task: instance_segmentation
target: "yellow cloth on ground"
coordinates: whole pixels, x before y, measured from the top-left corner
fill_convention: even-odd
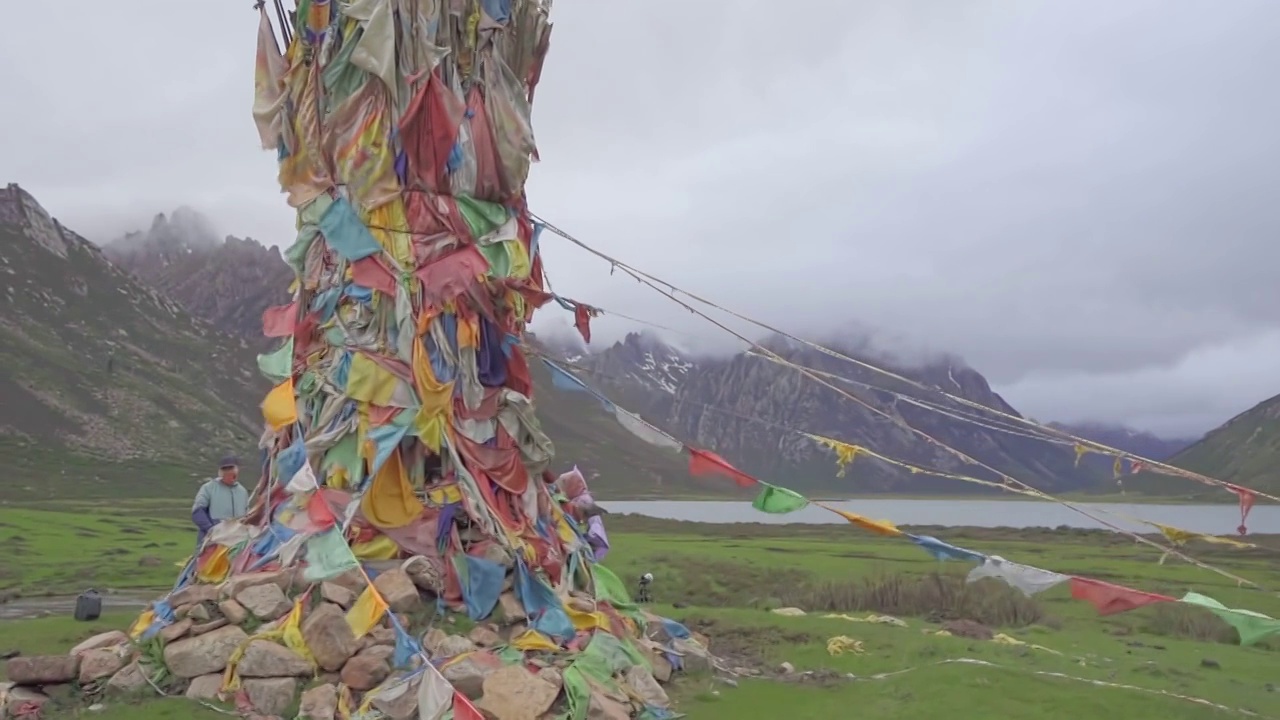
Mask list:
[[[264,420],[272,429],[278,430],[298,421],[296,401],[292,379],[291,378],[277,385],[266,395],[261,406]]]
[[[361,509],[366,519],[373,525],[380,528],[397,528],[405,526],[417,519],[425,508],[416,496],[407,479],[400,454],[400,449],[395,449],[381,468],[361,500]]]
[[[842,655],[846,653],[855,654],[863,654],[865,651],[863,647],[862,641],[851,638],[847,636],[836,636],[829,639],[827,643],[827,652],[833,656]]]
[[[511,641],[511,646],[525,652],[541,650],[546,651],[558,651],[560,647],[544,635],[534,630],[527,630],[518,637]]]
[[[362,638],[376,627],[388,610],[386,602],[372,585],[369,585],[352,606],[346,615],[346,621],[357,639]]]

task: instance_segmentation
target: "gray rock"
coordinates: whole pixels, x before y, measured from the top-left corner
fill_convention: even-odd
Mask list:
[[[57,656],[19,656],[6,661],[6,673],[8,680],[18,685],[40,686],[68,683],[77,679],[81,660],[80,656],[61,655]]]
[[[255,678],[242,680],[242,685],[253,708],[262,714],[279,716],[284,714],[293,704],[298,691],[298,680],[291,678]]]
[[[183,678],[193,678],[219,672],[225,669],[229,659],[236,649],[249,638],[244,631],[235,626],[228,626],[200,636],[184,639],[168,645],[164,649],[165,665],[173,675]]]
[[[324,684],[303,692],[300,702],[299,717],[306,720],[335,720],[338,701],[338,690],[333,684]]]
[[[215,673],[193,678],[185,694],[188,699],[208,701],[219,701],[224,678],[221,673]]]
[[[360,642],[355,636],[347,622],[343,610],[332,604],[324,603],[310,613],[302,625],[302,633],[305,641],[320,667],[327,671],[334,672],[340,670],[349,658],[355,654],[360,646]]]
[[[313,674],[314,669],[310,662],[287,647],[267,640],[255,640],[250,642],[237,668],[241,677],[258,678],[285,677],[307,677]]]
[[[263,584],[250,587],[241,591],[235,596],[235,600],[239,603],[255,617],[265,621],[271,621],[281,617],[291,609],[293,604],[279,587],[274,584]]]

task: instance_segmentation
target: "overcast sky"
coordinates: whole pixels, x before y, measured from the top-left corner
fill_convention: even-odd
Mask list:
[[[528,185],[533,210],[605,252],[755,317],[814,338],[861,322],[909,344],[956,352],[988,377],[1018,409],[1041,419],[1118,421],[1166,434],[1198,434],[1280,391],[1279,201],[1280,104],[1272,75],[1280,63],[1280,3],[1273,0],[840,1],[792,0],[787,6],[756,0],[557,0],[551,50],[536,97],[534,120],[542,158]],[[0,181],[19,181],[65,224],[98,241],[147,224],[153,214],[185,204],[209,214],[223,232],[290,243],[294,217],[277,189],[274,157],[260,151],[250,114],[256,18],[250,2],[182,3],[165,0],[67,0],[6,7],[10,32],[0,46],[0,82],[5,132],[0,133]],[[682,341],[728,348],[722,334],[567,243],[543,236],[549,274],[564,295],[678,329]],[[596,332],[605,341],[636,325],[602,318]],[[539,327],[563,327],[568,318],[548,307]]]

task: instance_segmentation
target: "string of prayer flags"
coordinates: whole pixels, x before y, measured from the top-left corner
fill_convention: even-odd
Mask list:
[[[982,563],[971,570],[966,579],[969,584],[984,578],[995,578],[1022,592],[1027,598],[1068,581],[1068,576],[1008,561],[999,556],[987,556]]]
[[[1159,530],[1163,536],[1176,546],[1182,546],[1193,540],[1199,540],[1215,544],[1225,545],[1239,549],[1250,549],[1258,547],[1250,543],[1242,542],[1237,540],[1194,532],[1175,527],[1149,521],[1145,523]]]
[[[1110,615],[1124,612],[1159,602],[1175,602],[1176,598],[1132,589],[1096,580],[1078,577],[1070,577],[1071,594],[1073,598],[1086,601],[1093,605],[1100,615]]]
[[[792,490],[761,481],[738,469],[714,452],[684,445],[690,456],[689,473],[697,477],[718,476],[730,478],[741,487],[760,486],[760,491],[752,502],[754,509],[771,514],[783,514],[797,511],[811,504],[832,512],[859,528],[883,537],[904,537],[940,561],[951,560],[975,563],[965,580],[971,583],[986,578],[997,578],[1029,597],[1069,581],[1072,598],[1090,602],[1102,616],[1115,614],[1162,602],[1179,602],[1176,598],[1137,590],[1101,581],[1062,574],[1013,562],[957,546],[931,536],[905,533],[887,520],[875,520],[819,502],[815,502]],[[1251,611],[1226,608],[1212,599],[1191,593],[1183,601],[1205,607],[1236,627],[1245,645],[1280,631],[1280,621]],[[924,472],[994,487],[1019,491],[996,482],[921,468],[886,457],[865,448],[807,433],[801,433],[818,444],[835,452],[842,471],[860,454],[917,472]],[[1156,527],[1174,546],[1195,539],[1238,547],[1253,547],[1246,543],[1192,532],[1135,518],[1126,518]],[[555,377],[563,377],[563,387],[587,392],[600,399],[607,409],[626,412],[566,371],[543,359]],[[1242,525],[1257,496],[1252,490],[1231,486],[1241,500]],[[573,624],[581,629],[602,625],[600,620],[569,610]],[[1117,456],[1113,465],[1118,475],[1125,457]],[[1091,451],[1078,443],[1076,450],[1078,458]],[[1046,497],[1033,489],[1025,489],[1022,494]],[[1131,469],[1136,473],[1142,466],[1131,459]],[[466,573],[460,572],[466,597]],[[679,441],[669,438],[674,447]],[[566,672],[566,689],[570,675]]]
[[[791,490],[761,482],[762,488],[752,503],[753,508],[759,511],[772,514],[785,514],[801,510],[808,506],[809,502],[807,498]]]

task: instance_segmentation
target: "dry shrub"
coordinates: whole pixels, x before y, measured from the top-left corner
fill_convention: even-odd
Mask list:
[[[934,621],[961,619],[974,620],[989,626],[1021,627],[1046,621],[1046,614],[1038,602],[1000,583],[990,582],[967,583],[963,577],[938,573],[924,575],[886,574],[849,582],[829,583],[799,588],[781,597],[785,604],[799,607],[811,612],[875,612],[897,616],[924,617]]]

